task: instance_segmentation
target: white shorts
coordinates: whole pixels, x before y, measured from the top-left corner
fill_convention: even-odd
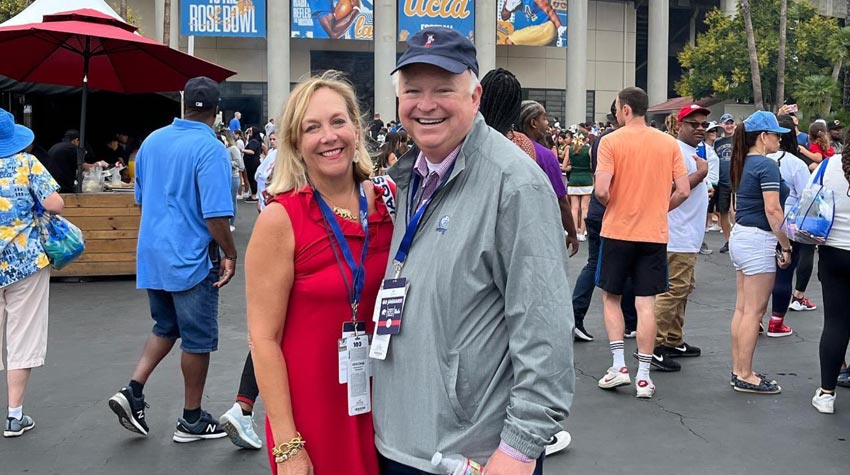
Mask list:
[[[729,255],[736,270],[741,271],[746,275],[753,275],[765,273],[772,273],[776,271],[776,247],[778,240],[774,234],[756,227],[751,227],[735,224],[732,230],[729,242]]]
[[[47,267],[28,277],[0,289],[0,350],[5,336],[8,356],[8,369],[13,370],[39,367],[44,365],[47,350],[48,322],[48,309],[50,278],[50,267]],[[0,357],[0,370],[4,369]]]

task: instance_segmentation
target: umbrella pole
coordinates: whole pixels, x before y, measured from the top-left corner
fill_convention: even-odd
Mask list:
[[[82,177],[83,165],[86,153],[86,124],[88,93],[88,78],[90,54],[90,37],[86,37],[86,45],[83,52],[84,64],[82,91],[81,118],[80,121],[80,145],[77,154],[77,170],[76,193],[82,192]]]

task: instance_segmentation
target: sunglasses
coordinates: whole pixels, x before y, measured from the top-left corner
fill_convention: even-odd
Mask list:
[[[706,129],[710,126],[710,122],[704,121],[705,122],[689,121],[683,121],[681,122],[689,125],[693,128],[696,129],[700,127],[704,129]]]

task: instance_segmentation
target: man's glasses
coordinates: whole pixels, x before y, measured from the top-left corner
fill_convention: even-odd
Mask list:
[[[683,121],[681,122],[689,125],[693,128],[696,129],[700,127],[704,129],[706,129],[710,126],[710,122],[704,121],[705,122],[691,121]]]

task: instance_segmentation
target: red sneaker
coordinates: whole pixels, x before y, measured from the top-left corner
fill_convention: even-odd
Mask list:
[[[813,303],[805,296],[799,299],[795,297],[793,297],[788,309],[795,311],[812,311],[817,309],[817,306]]]
[[[784,317],[780,317],[772,316],[768,327],[767,334],[768,337],[783,337],[792,335],[793,331],[790,327],[784,324]]]

